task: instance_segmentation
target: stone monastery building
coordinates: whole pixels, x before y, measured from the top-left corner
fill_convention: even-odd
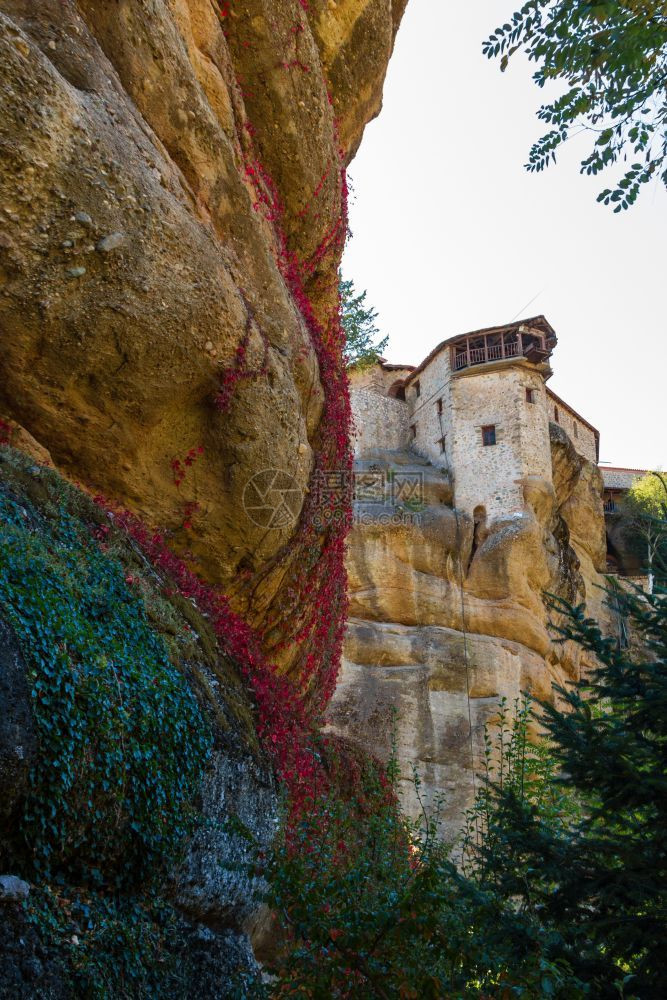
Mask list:
[[[528,476],[552,482],[549,421],[561,425],[579,454],[597,465],[599,454],[599,432],[546,386],[551,373],[550,358],[557,341],[556,333],[543,315],[458,336],[442,341],[417,367],[389,364],[383,361],[351,376],[353,414],[356,428],[355,450],[358,458],[371,457],[374,449],[410,449],[450,473],[456,506],[477,518],[503,515],[524,509],[523,483]]]

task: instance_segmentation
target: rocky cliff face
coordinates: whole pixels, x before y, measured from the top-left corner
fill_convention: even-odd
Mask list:
[[[555,424],[550,425],[554,485],[538,479],[524,483],[526,510],[484,525],[474,525],[469,516],[451,507],[452,492],[444,475],[408,451],[379,452],[356,462],[357,472],[383,471],[386,476],[417,471],[424,476],[424,509],[357,503],[348,552],[350,614],[342,674],[329,715],[331,727],[386,755],[392,726],[392,707],[397,708],[396,729],[399,755],[408,778],[415,764],[423,778],[422,792],[428,806],[444,795],[443,834],[455,838],[472,795],[472,760],[481,763],[483,725],[493,719],[503,695],[510,703],[526,690],[541,698],[552,698],[552,685],[565,683],[585,668],[575,647],[556,644],[546,625],[550,616],[543,597],[545,590],[576,603],[583,600],[601,621],[607,617],[598,588],[605,565],[605,539],[599,470],[577,453],[565,432]],[[406,806],[417,815],[414,790],[406,781]]]
[[[246,833],[265,846],[275,828],[276,804],[271,765],[257,742],[255,707],[246,686],[260,660],[287,672],[295,696],[318,710],[333,686],[340,630],[333,628],[344,604],[343,539],[313,520],[309,483],[322,468],[340,469],[348,459],[348,411],[338,310],[338,266],[346,232],[345,169],[381,102],[382,81],[406,0],[123,0],[108,5],[88,0],[0,0],[0,454],[9,441],[32,456],[25,467],[15,456],[0,468],[1,484],[18,520],[9,533],[26,527],[37,546],[61,520],[54,498],[68,489],[53,469],[138,515],[149,530],[159,528],[169,549],[183,553],[191,570],[216,587],[209,610],[193,607],[200,583],[174,584],[178,604],[157,629],[163,641],[205,638],[179,667],[213,728],[212,756],[201,764],[197,786],[202,823],[168,888],[183,959],[195,956],[193,979],[175,995],[229,996],[233,971],[253,966],[248,942],[260,915],[246,877],[229,873],[248,860]],[[26,607],[10,573],[6,603],[0,607],[0,776],[3,820],[18,838],[36,773],[46,764],[31,706],[44,664],[12,628]],[[1,979],[12,997],[71,995],[61,967],[15,900],[2,910],[5,945]],[[164,601],[165,573],[129,535],[129,605],[138,579],[153,610]],[[247,514],[247,483],[268,468],[287,475],[292,503],[283,511],[285,495],[260,483],[271,519]],[[90,933],[71,924],[63,949],[82,975],[77,935],[106,934],[103,913]],[[125,828],[118,814],[102,812],[80,836]],[[42,510],[43,476],[54,476],[47,510]],[[98,530],[88,507],[77,532]],[[72,573],[62,583],[83,588],[88,578]],[[224,623],[211,638],[211,622],[222,608]],[[245,679],[229,686],[229,665]],[[37,512],[23,525],[20,505]],[[57,629],[50,648],[54,656],[61,652]],[[100,694],[90,712],[109,708]],[[71,913],[71,900],[63,899],[60,916]],[[115,879],[111,862],[101,882]]]
[[[278,826],[278,800],[271,764],[256,738],[254,706],[236,665],[225,655],[206,615],[180,594],[166,571],[145,558],[134,541],[85,495],[19,451],[0,446],[0,872],[20,883],[23,895],[0,893],[0,998],[90,995],[104,982],[111,997],[127,975],[137,978],[137,996],[149,985],[151,963],[159,962],[154,985],[164,997],[191,993],[225,998],[239,973],[252,974],[255,966],[250,939],[262,931],[262,883],[247,874],[257,850],[269,850]],[[113,927],[124,941],[123,954],[114,954]],[[178,851],[171,851],[169,831],[180,829]],[[194,807],[194,825],[186,819]]]
[[[124,0],[110,5],[80,0],[3,0],[0,4],[0,152],[0,328],[2,332],[0,411],[27,429],[68,475],[141,513],[147,522],[171,533],[173,544],[190,550],[209,578],[232,592],[236,606],[261,628],[285,577],[285,567],[270,568],[296,530],[293,518],[272,531],[241,514],[246,483],[267,467],[285,470],[303,493],[322,445],[322,415],[328,408],[320,371],[337,299],[337,269],[344,236],[344,169],[361,139],[365,123],[379,111],[383,78],[405,0],[231,0]]]

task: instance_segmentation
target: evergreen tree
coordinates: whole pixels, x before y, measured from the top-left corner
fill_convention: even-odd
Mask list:
[[[610,594],[630,622],[634,640],[631,649],[602,634],[596,623],[558,600],[553,607],[566,614],[565,624],[557,629],[562,639],[574,640],[598,661],[596,669],[572,689],[557,688],[561,706],[541,703],[541,721],[548,735],[553,772],[542,776],[562,798],[554,812],[530,790],[530,780],[534,780],[534,755],[514,753],[515,765],[511,781],[494,774],[477,800],[477,821],[486,824],[478,840],[468,832],[468,870],[480,885],[512,903],[517,911],[536,918],[544,931],[550,933],[555,956],[565,960],[593,997],[635,997],[641,1000],[657,1000],[667,995],[667,607],[663,565],[654,594],[620,591]]]
[[[373,308],[366,305],[366,291],[357,294],[352,280],[345,280],[339,275],[340,287],[342,322],[346,340],[345,354],[347,365],[362,368],[369,367],[380,358],[388,343],[388,335],[378,340],[379,330],[375,324],[378,314]]]

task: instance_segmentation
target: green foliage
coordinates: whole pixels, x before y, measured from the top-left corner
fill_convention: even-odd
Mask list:
[[[33,888],[29,902],[24,905],[28,922],[34,926],[43,942],[53,954],[59,955],[63,968],[63,975],[74,995],[89,1000],[134,1000],[138,998],[180,998],[187,995],[187,966],[177,960],[180,928],[174,911],[160,901],[146,897],[113,897],[51,885]]]
[[[578,132],[586,129],[594,135],[593,151],[581,161],[581,171],[592,175],[616,164],[633,159],[614,188],[603,190],[597,198],[618,212],[633,205],[643,184],[656,177],[667,187],[667,13],[661,0],[611,0],[595,3],[579,0],[529,0],[487,39],[482,48],[489,58],[500,56],[503,70],[514,53],[523,50],[538,66],[533,78],[540,88],[553,81],[564,83],[566,91],[553,101],[540,107],[537,117],[551,128],[531,147],[527,170],[539,172],[555,160],[558,147]]]
[[[257,987],[258,995],[350,998],[521,997],[553,996],[571,999],[585,995],[563,960],[552,960],[549,941],[534,920],[528,920],[492,892],[461,875],[437,833],[438,807],[431,817],[424,808],[423,821],[409,822],[397,806],[396,796],[400,777],[394,754],[385,772],[376,764],[359,765],[344,759],[336,765],[342,777],[332,785],[336,790],[311,803],[291,844],[279,846],[263,868],[271,885],[269,904],[285,919],[286,946],[281,960],[272,971],[277,979],[272,987]],[[421,801],[420,779],[414,773],[411,780],[417,797]]]
[[[31,502],[0,491],[0,607],[16,631],[29,664],[28,678],[40,750],[30,777],[30,790],[14,843],[15,852],[42,877],[58,872],[84,883],[121,886],[155,872],[175,857],[194,820],[192,803],[211,741],[196,701],[182,673],[171,662],[164,642],[149,626],[140,591],[127,582],[122,566],[103,552],[88,530],[62,505],[58,518],[45,518]]]
[[[569,831],[582,814],[582,801],[573,791],[558,781],[559,769],[548,739],[530,739],[530,726],[532,721],[531,699],[525,695],[521,702],[517,701],[510,715],[505,697],[501,701],[493,729],[485,728],[484,769],[472,808],[467,814],[462,845],[462,867],[464,872],[479,885],[492,889],[502,898],[511,898],[514,893],[514,882],[519,878],[528,886],[532,879],[531,859],[523,859],[516,851],[516,845],[513,841],[513,825],[518,815],[528,818],[539,818],[539,823],[550,829]],[[504,882],[508,873],[512,884],[508,887]]]
[[[539,755],[534,766],[538,789],[521,787],[526,767],[514,765],[510,780],[494,776],[478,810],[484,826],[480,843],[469,833],[468,842],[474,877],[539,925],[554,943],[555,955],[568,963],[592,996],[602,998],[622,996],[652,1000],[664,996],[667,985],[667,592],[659,587],[654,595],[617,590],[611,597],[630,622],[638,652],[632,653],[614,638],[604,636],[595,622],[559,600],[553,608],[566,617],[557,631],[563,640],[576,641],[598,664],[591,674],[569,689],[557,688],[561,706],[541,702],[540,720],[549,739],[549,770],[540,774]],[[546,780],[548,791],[547,799],[538,786]]]
[[[511,715],[503,701],[492,736],[487,732],[484,772],[466,825],[459,868],[437,836],[437,814],[411,824],[397,808],[398,770],[394,756],[386,773],[369,766],[354,773],[348,761],[338,765],[348,783],[332,782],[332,792],[311,803],[294,842],[278,849],[263,868],[271,883],[270,905],[284,916],[287,940],[272,988],[258,987],[259,995],[319,997],[542,997],[659,1000],[667,987],[667,610],[663,586],[654,595],[619,590],[609,597],[630,621],[638,653],[634,654],[565,602],[554,600],[560,639],[576,642],[599,666],[570,689],[557,688],[560,705],[541,703],[537,719],[526,698]],[[412,778],[420,802],[419,778]],[[537,740],[538,723],[547,737]]]
[[[626,502],[636,508],[637,512],[646,517],[662,521],[666,520],[667,498],[667,482],[662,474],[657,472],[649,472],[634,483],[628,492]]]
[[[346,339],[345,356],[348,367],[353,366],[363,369],[372,365],[380,358],[388,343],[388,336],[377,340],[379,331],[375,324],[378,313],[366,305],[367,291],[357,294],[352,280],[344,280],[340,274],[339,278],[342,314],[342,324]]]
[[[619,514],[621,518],[627,543],[639,556],[649,577],[649,589],[653,590],[653,583],[656,572],[661,573],[663,577],[667,574],[667,481],[661,473],[653,472],[647,474],[633,484],[619,506]]]

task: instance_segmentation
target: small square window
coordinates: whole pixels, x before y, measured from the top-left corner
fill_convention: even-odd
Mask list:
[[[491,446],[496,444],[496,429],[495,425],[482,426],[482,442],[484,446]]]
[[[415,394],[417,398],[420,397],[421,392],[420,381],[416,380],[414,384]]]
[[[526,402],[532,404],[536,403],[537,399],[536,390],[532,388],[526,388],[525,392],[526,394]]]

